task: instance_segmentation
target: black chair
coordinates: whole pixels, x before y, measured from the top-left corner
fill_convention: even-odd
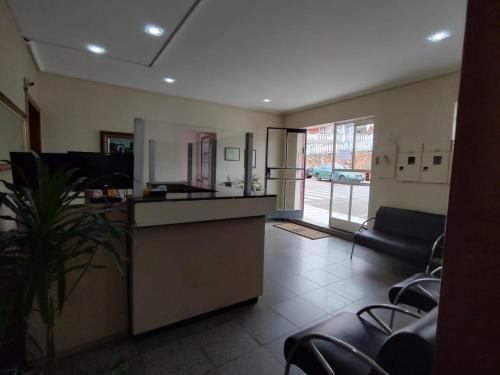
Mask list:
[[[423,316],[392,305],[371,305],[362,309],[355,314],[346,312],[337,315],[327,321],[288,337],[285,343],[284,352],[287,362],[284,375],[288,375],[292,364],[297,366],[308,374],[320,375],[324,374],[349,375],[430,375],[432,371],[434,354],[437,317],[437,308]],[[394,331],[372,310],[382,309],[406,314],[419,319],[404,328]],[[374,319],[375,324],[362,317],[365,312]]]
[[[428,312],[437,306],[439,302],[441,280],[440,275],[443,267],[439,267],[431,271],[433,264],[434,256],[438,248],[444,244],[445,235],[443,233],[434,243],[428,264],[424,273],[418,273],[396,284],[390,288],[388,297],[392,304],[397,305],[401,303],[410,306],[414,307],[422,311]]]
[[[427,264],[434,244],[437,238],[444,232],[446,216],[417,211],[382,206],[378,209],[375,217],[368,219],[360,225],[359,229],[353,236],[353,242],[351,254],[352,258],[356,244],[370,248],[376,251],[382,252],[399,258],[417,265],[423,265]],[[367,223],[372,220],[376,220],[372,229],[367,228]]]

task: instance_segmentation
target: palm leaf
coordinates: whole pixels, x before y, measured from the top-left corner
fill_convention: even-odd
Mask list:
[[[124,226],[112,222],[108,219],[106,210],[96,210],[86,206],[75,207],[74,202],[89,184],[86,178],[77,178],[77,170],[57,171],[51,174],[39,156],[34,154],[38,175],[37,186],[30,186],[23,171],[10,162],[12,169],[26,181],[25,187],[19,188],[7,181],[0,180],[9,193],[0,193],[0,205],[9,208],[11,214],[1,216],[0,219],[14,221],[19,225],[17,229],[0,233],[0,291],[3,295],[0,299],[0,334],[6,330],[13,320],[21,318],[27,322],[35,307],[46,327],[52,327],[57,314],[61,314],[69,296],[90,268],[104,268],[93,263],[95,256],[100,253],[110,258],[120,271],[124,270],[122,256],[116,251],[114,244],[124,239]],[[67,277],[70,272],[81,272],[75,282],[69,287]]]

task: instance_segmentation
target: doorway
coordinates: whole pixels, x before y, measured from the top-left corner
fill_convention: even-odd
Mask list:
[[[373,117],[358,120],[335,123],[334,134],[334,143],[330,201],[329,227],[351,232],[355,232],[368,217],[371,177],[371,169],[373,142],[374,126]]]
[[[330,197],[331,189],[330,184],[332,172],[333,151],[334,139],[334,124],[332,123],[307,128],[306,167],[306,176],[304,200],[304,215],[303,220],[311,224],[327,228],[329,224]]]
[[[306,177],[304,200],[304,215],[303,220],[309,223],[327,228],[339,229],[353,233],[367,217],[369,204],[374,122],[372,117],[364,119],[324,124],[307,128],[306,167]]]
[[[40,110],[38,106],[29,94],[27,97],[28,117],[28,127],[29,141],[30,149],[38,153],[42,153],[41,130],[41,119]]]
[[[302,129],[282,128],[268,127],[266,139],[266,155],[265,194],[277,194],[277,208],[275,212],[268,215],[269,218],[278,219],[299,219],[303,217],[304,201],[304,189],[305,177],[306,155],[305,151],[306,145],[307,129]]]

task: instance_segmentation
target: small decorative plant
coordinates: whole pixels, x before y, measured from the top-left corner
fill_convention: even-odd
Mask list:
[[[232,182],[229,175],[228,176],[227,174],[226,179],[223,183],[226,187],[230,187],[232,186]]]
[[[123,225],[111,222],[106,214],[109,210],[86,206],[75,206],[75,201],[88,185],[86,178],[77,178],[76,170],[66,171],[60,170],[51,174],[38,155],[34,153],[38,174],[38,186],[30,186],[26,179],[26,187],[18,187],[6,181],[0,180],[9,192],[0,194],[0,206],[4,205],[12,212],[8,215],[2,215],[0,219],[14,221],[18,227],[0,234],[0,289],[2,293],[0,300],[0,337],[16,322],[21,321],[25,332],[32,313],[36,311],[46,328],[45,343],[46,373],[52,375],[56,373],[56,361],[54,339],[54,326],[57,318],[63,311],[65,303],[90,268],[103,268],[94,264],[96,254],[102,253],[112,258],[120,270],[122,269],[122,258],[113,245],[113,240],[123,240]],[[77,273],[76,281],[68,285],[68,274]],[[19,175],[24,173],[14,165],[8,162]]]
[[[252,178],[252,191],[255,192],[259,192],[264,190],[264,188],[258,177],[259,176],[253,175]],[[237,186],[235,187],[242,189],[244,188],[244,180],[240,180]]]

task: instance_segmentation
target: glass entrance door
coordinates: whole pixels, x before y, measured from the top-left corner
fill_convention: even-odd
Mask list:
[[[306,156],[305,152],[307,129],[278,128],[267,127],[266,150],[266,161],[265,192],[268,194],[277,194],[277,209],[275,213],[268,216],[272,218],[303,218],[305,177]]]
[[[372,117],[363,120],[349,121],[335,124],[334,141],[334,153],[333,157],[330,202],[330,227],[352,232],[356,231],[361,223],[368,218],[368,213],[370,190],[374,122]]]

